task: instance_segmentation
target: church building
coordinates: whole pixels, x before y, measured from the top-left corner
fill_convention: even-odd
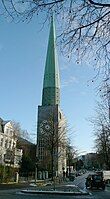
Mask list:
[[[53,17],[51,17],[51,21],[49,38],[48,45],[46,60],[44,75],[43,85],[42,96],[42,105],[38,107],[38,111],[37,132],[37,159],[38,171],[48,171],[52,177],[57,176],[65,171],[66,171],[66,120],[60,108],[60,84],[59,69],[57,55],[56,46],[55,25]]]

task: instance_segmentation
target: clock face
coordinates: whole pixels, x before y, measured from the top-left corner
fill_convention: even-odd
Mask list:
[[[45,127],[46,130],[50,130],[50,125],[46,124]]]
[[[42,134],[50,130],[51,128],[48,121],[46,120],[45,120],[41,122],[40,125],[40,130],[41,134]]]

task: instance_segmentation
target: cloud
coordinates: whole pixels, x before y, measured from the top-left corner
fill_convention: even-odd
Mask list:
[[[64,87],[66,87],[74,83],[78,83],[78,81],[76,77],[75,76],[71,76],[68,80],[64,81],[61,86]]]

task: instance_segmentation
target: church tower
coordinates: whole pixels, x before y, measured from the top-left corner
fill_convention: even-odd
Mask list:
[[[60,103],[60,86],[59,69],[57,56],[56,47],[56,42],[55,31],[55,27],[54,22],[52,17],[51,22],[50,32],[49,39],[47,53],[45,69],[44,78],[43,87],[42,104],[43,106],[54,105],[59,105]]]
[[[64,116],[61,110],[60,109],[60,83],[59,70],[56,46],[55,26],[53,17],[51,17],[50,33],[49,36],[47,53],[46,60],[44,75],[43,85],[42,96],[42,105],[38,107],[38,112],[37,133],[37,146],[38,166],[38,170],[41,171],[47,171],[53,175],[59,175],[65,169],[66,171],[66,151],[65,147],[66,139],[66,124]]]

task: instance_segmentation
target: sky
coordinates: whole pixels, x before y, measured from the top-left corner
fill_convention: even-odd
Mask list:
[[[41,99],[43,84],[43,79],[47,48],[49,32],[49,23],[46,23],[41,30],[41,20],[37,18],[28,23],[16,23],[18,24],[8,22],[4,19],[0,19],[0,95],[0,117],[5,120],[13,120],[21,124],[21,128],[28,131],[33,142],[36,142],[36,138],[37,132],[36,133],[37,117],[38,105],[41,105]],[[92,132],[92,128],[88,120],[89,117],[94,115],[94,110],[97,97],[95,90],[95,84],[91,81],[95,74],[92,66],[89,65],[87,61],[83,62],[79,64],[76,63],[76,58],[74,57],[70,60],[62,56],[60,52],[58,46],[57,49],[59,62],[61,85],[61,108],[68,121],[69,129],[72,129],[69,134],[72,145],[74,145],[81,155],[82,154],[88,152],[92,152],[93,150],[94,142],[93,144],[94,137]]]

